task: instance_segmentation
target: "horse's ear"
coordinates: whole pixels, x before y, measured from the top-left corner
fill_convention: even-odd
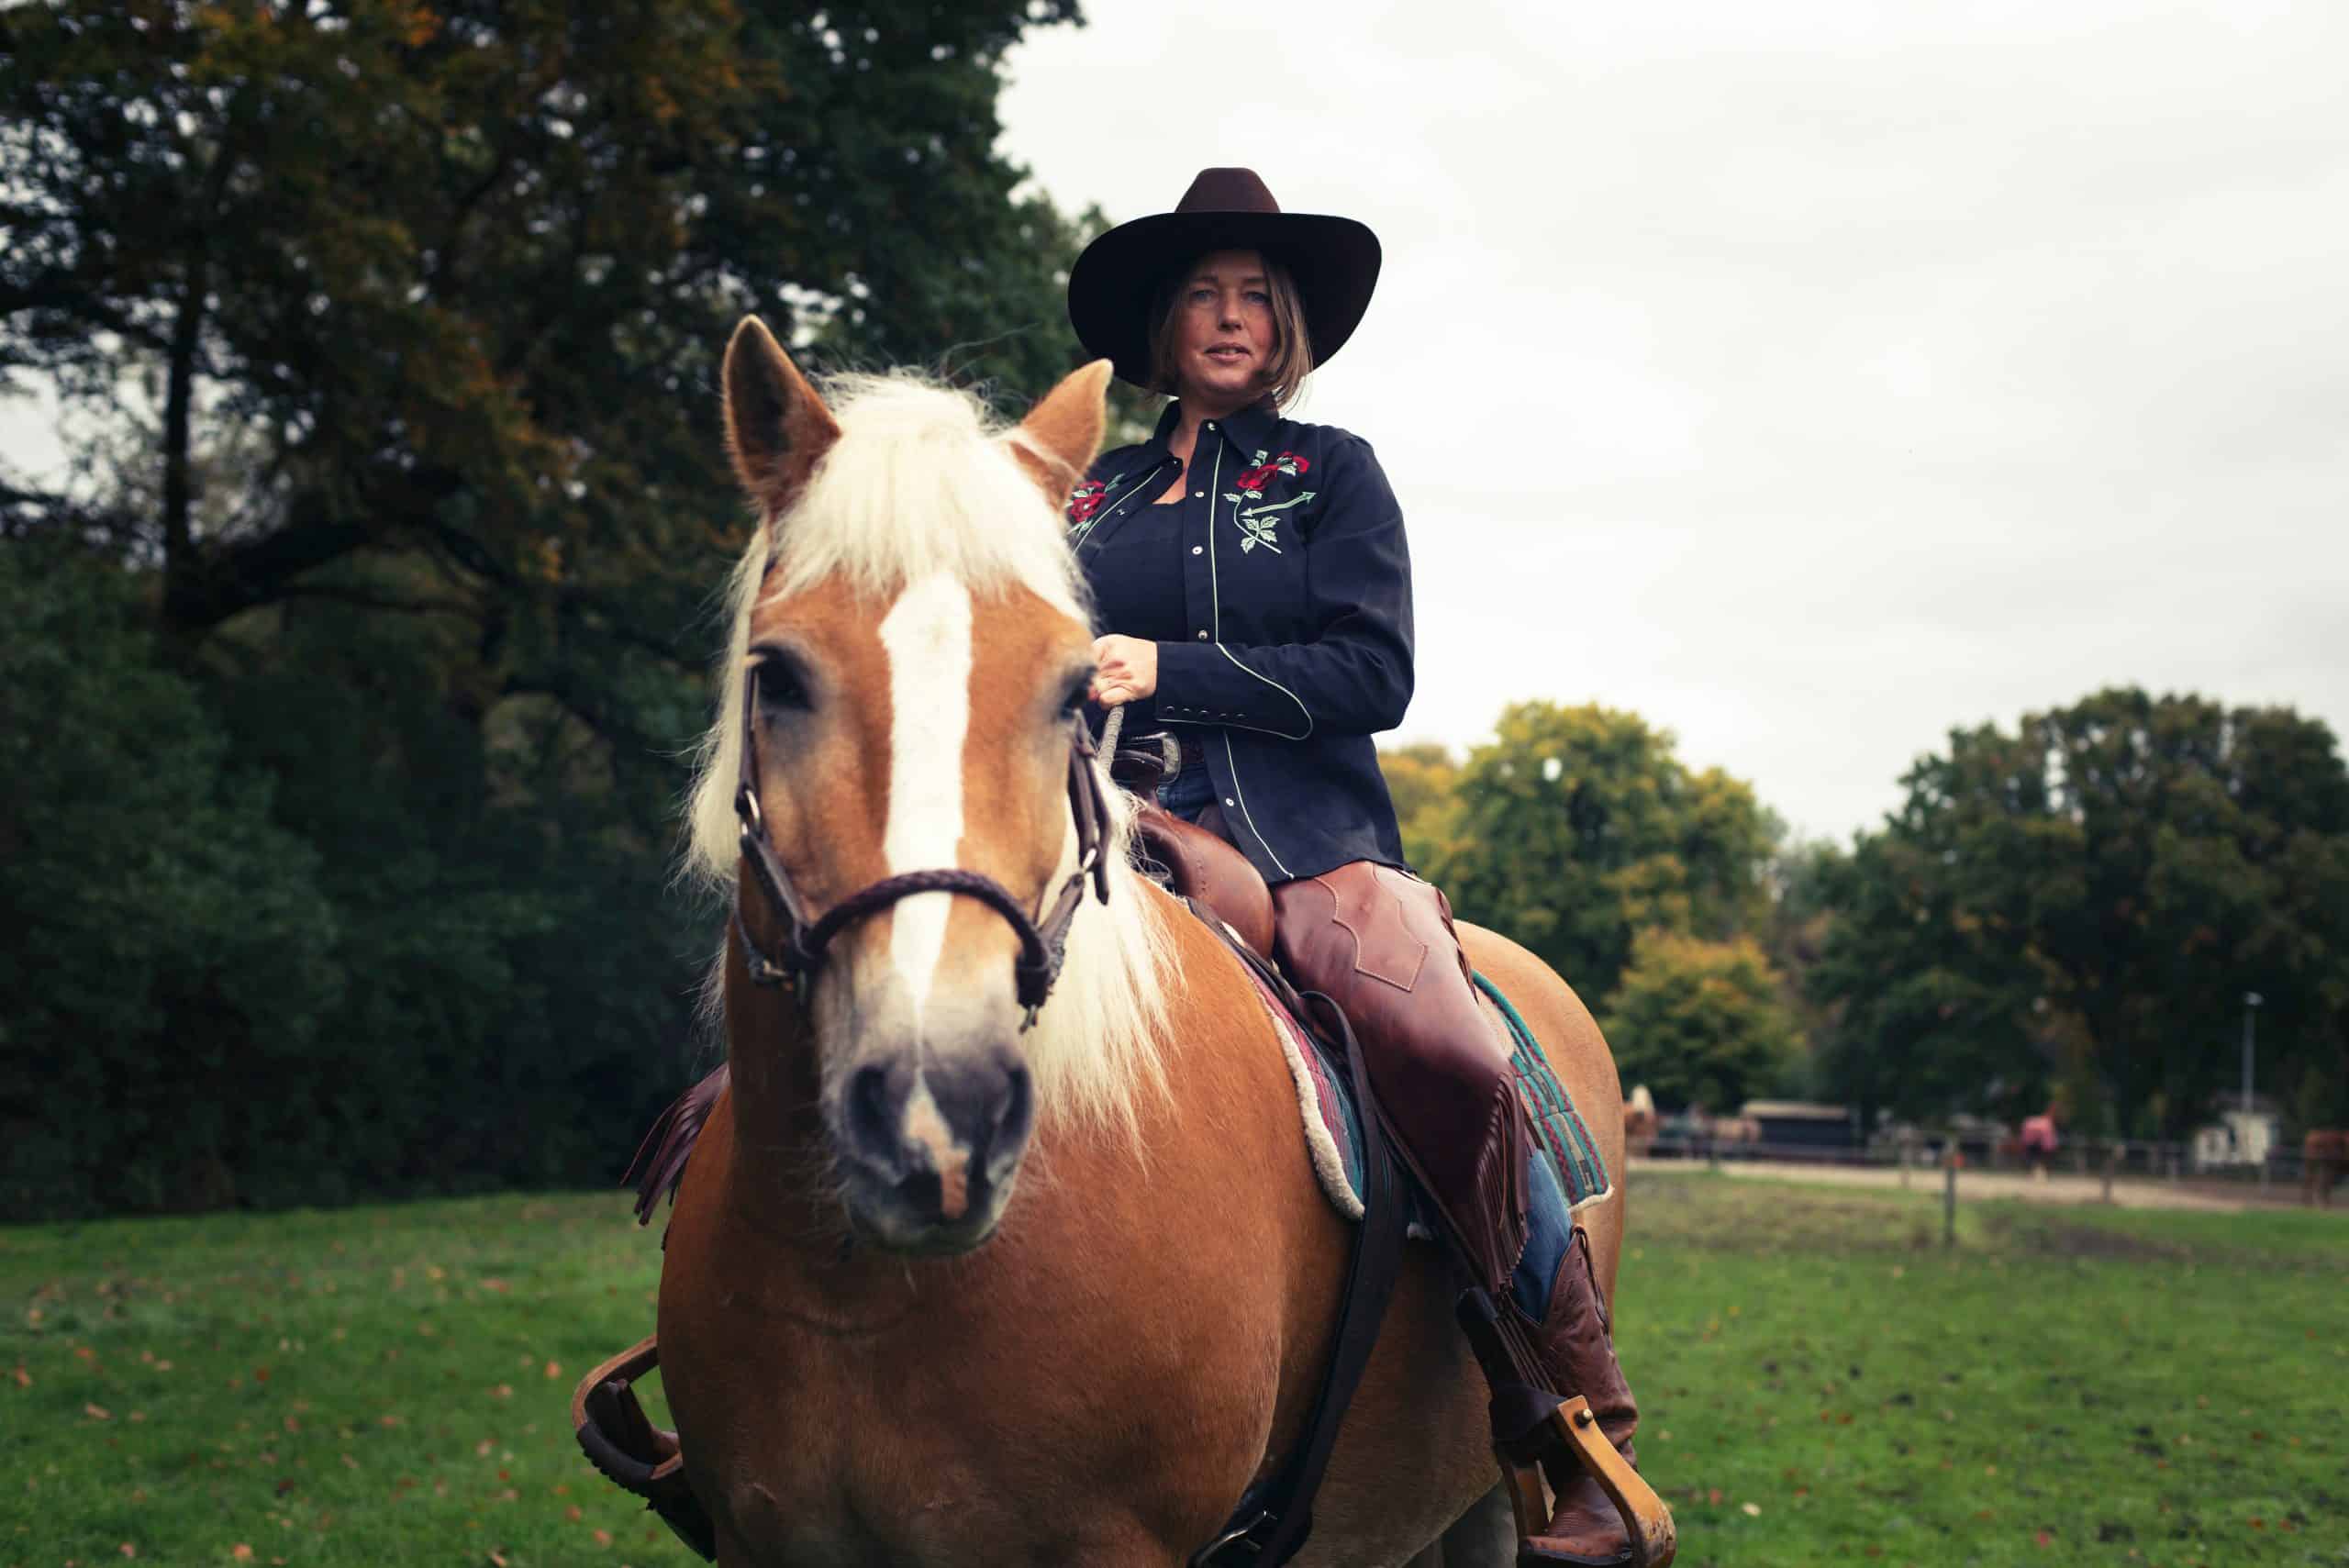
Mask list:
[[[1112,370],[1109,360],[1097,360],[1071,373],[1034,406],[1012,436],[1010,448],[1055,507],[1064,505],[1098,450],[1106,422],[1105,393]]]
[[[734,331],[725,357],[723,377],[728,446],[738,478],[767,519],[773,519],[798,498],[815,467],[840,435],[839,427],[819,397],[757,317],[746,317]]]

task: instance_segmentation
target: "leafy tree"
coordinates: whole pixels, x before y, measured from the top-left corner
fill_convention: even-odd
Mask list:
[[[1403,838],[1405,852],[1415,866],[1437,864],[1456,850],[1457,811],[1454,795],[1460,766],[1449,749],[1438,743],[1427,742],[1380,751],[1379,759]]]
[[[1989,1099],[2035,1110],[2054,1088],[2172,1136],[2184,1130],[2235,1077],[2243,994],[2261,992],[2261,1080],[2291,1095],[2306,1078],[2339,1075],[2349,1041],[2349,777],[2328,728],[2283,708],[2227,708],[2203,699],[2116,688],[2022,720],[2011,734],[1992,726],[1953,731],[1947,755],[1925,757],[1907,777],[1908,802],[1853,858],[1814,985],[1820,998],[1842,1003],[1851,1048],[1837,1069],[1849,1092],[1915,1112]]]
[[[390,598],[381,586],[316,581],[321,567],[396,551],[470,599],[519,600],[560,631],[675,656],[674,593],[705,593],[740,509],[712,453],[714,356],[734,317],[755,308],[780,317],[822,355],[874,364],[955,356],[957,367],[1040,391],[1068,358],[1056,285],[1071,232],[993,151],[997,62],[1032,7],[889,0],[813,10],[694,0],[593,6],[248,4],[209,6],[72,0],[1,16],[0,149],[12,172],[0,207],[10,242],[0,266],[0,364],[48,372],[72,398],[112,406],[129,384],[152,384],[154,506],[139,512],[136,540],[165,571],[165,620],[184,638],[298,592]],[[234,495],[205,496],[205,431],[248,452]],[[1039,0],[1036,20],[1073,16],[1066,0]]]
[[[223,1198],[250,1150],[267,1145],[296,1158],[325,1152],[298,1109],[325,1017],[344,992],[335,913],[317,884],[317,856],[272,820],[269,778],[229,762],[224,740],[189,681],[153,665],[135,586],[123,571],[71,550],[19,547],[0,552],[0,922],[13,934],[0,948],[0,1215]]]
[[[1511,706],[1500,717],[1495,740],[1473,750],[1454,785],[1457,835],[1426,867],[1464,917],[1505,931],[1545,959],[1603,1012],[1631,957],[1636,933],[1653,928],[1718,941],[1757,927],[1767,902],[1764,874],[1776,827],[1746,784],[1714,769],[1693,773],[1675,756],[1674,738],[1628,712],[1535,702]]]
[[[1753,1095],[1772,1090],[1796,1064],[1798,1045],[1795,1025],[1782,995],[1780,981],[1753,940],[1743,938],[1716,943],[1653,928],[1640,934],[1603,1026],[1625,1087],[1645,1083],[1661,1105],[1732,1110]]]
[[[287,1133],[223,1141],[239,1199],[607,1176],[672,1081],[716,924],[664,891],[683,753],[707,717],[707,606],[749,526],[718,450],[716,357],[739,315],[760,311],[815,365],[921,364],[1022,397],[1043,390],[1072,361],[1060,286],[1080,235],[995,151],[1001,57],[1025,28],[1074,18],[1074,0],[873,0],[816,10],[722,0],[543,6],[57,0],[0,12],[0,371],[48,377],[99,442],[91,473],[65,487],[0,474],[0,530],[11,553],[78,539],[135,571],[114,602],[153,631],[85,654],[107,669],[159,673],[215,740],[173,766],[243,826],[217,838],[246,900],[312,910],[325,982],[292,987],[288,1019],[248,1027],[168,1006],[169,1035],[90,1012],[124,1062],[197,1049],[225,1064],[203,1093],[223,1101],[269,1093],[321,1153],[307,1165],[271,1155]],[[227,903],[160,900],[173,952],[225,952]],[[298,1022],[313,1071],[276,1080]],[[94,1185],[81,1203],[147,1201]],[[94,757],[133,740],[93,729]]]
[[[1840,1053],[1841,1006],[1819,998],[1809,979],[1821,960],[1837,915],[1833,901],[1844,877],[1849,855],[1832,841],[1814,840],[1779,843],[1765,873],[1770,895],[1767,914],[1756,935],[1765,955],[1779,978],[1782,999],[1806,1048],[1794,1085],[1803,1095],[1823,1093],[1822,1063]]]

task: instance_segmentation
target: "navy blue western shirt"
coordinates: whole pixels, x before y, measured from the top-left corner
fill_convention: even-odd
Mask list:
[[[1199,735],[1227,828],[1269,882],[1314,875],[1353,860],[1404,864],[1397,822],[1371,737],[1400,724],[1413,689],[1413,622],[1409,564],[1400,508],[1367,442],[1342,429],[1285,419],[1268,403],[1201,425],[1181,502],[1154,507],[1180,467],[1167,447],[1179,410],[1170,404],[1150,441],[1108,451],[1096,462],[1070,503],[1071,540],[1097,606],[1095,633],[1143,637],[1158,644],[1157,693],[1130,707],[1126,734],[1162,728]]]

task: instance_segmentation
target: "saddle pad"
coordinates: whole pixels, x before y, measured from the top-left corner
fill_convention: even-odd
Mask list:
[[[1330,1203],[1347,1218],[1359,1221],[1364,1212],[1362,1108],[1356,1104],[1343,1062],[1330,1060],[1318,1040],[1297,1022],[1252,973],[1250,977],[1274,1023],[1297,1093],[1303,1133],[1313,1169]],[[1539,1152],[1549,1162],[1570,1209],[1604,1198],[1611,1192],[1608,1171],[1587,1127],[1540,1051],[1529,1028],[1501,991],[1479,973],[1473,979],[1506,1022],[1513,1043],[1511,1065]]]

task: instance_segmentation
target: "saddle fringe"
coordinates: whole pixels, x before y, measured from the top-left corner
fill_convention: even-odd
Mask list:
[[[633,1185],[637,1195],[635,1212],[640,1226],[647,1225],[662,1197],[674,1198],[691,1152],[717,1101],[730,1083],[729,1066],[724,1064],[690,1088],[662,1113],[646,1134],[622,1179],[622,1185]]]

